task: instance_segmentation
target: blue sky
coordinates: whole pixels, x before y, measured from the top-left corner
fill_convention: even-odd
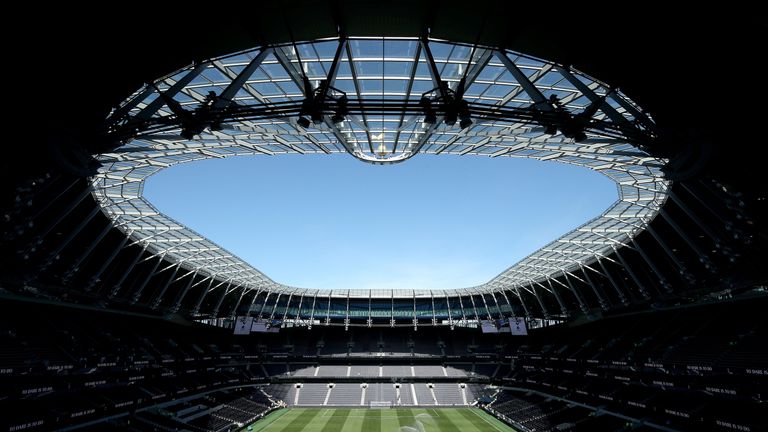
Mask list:
[[[615,184],[604,176],[581,167],[525,159],[419,155],[404,163],[384,166],[365,164],[348,155],[281,155],[208,160],[175,166],[150,177],[143,192],[146,198],[162,212],[192,228],[237,255],[279,283],[301,287],[335,289],[419,288],[424,289],[457,288],[484,283],[523,257],[601,213],[618,198]]]

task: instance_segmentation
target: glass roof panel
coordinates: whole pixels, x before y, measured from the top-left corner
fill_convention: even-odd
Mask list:
[[[167,166],[207,158],[246,154],[354,152],[355,156],[383,164],[418,153],[428,153],[537,158],[581,165],[594,169],[620,183],[620,193],[625,199],[606,211],[606,215],[618,215],[622,219],[597,218],[546,246],[475,289],[489,291],[544,279],[554,271],[545,258],[557,251],[559,257],[573,257],[563,266],[575,266],[595,255],[585,254],[572,239],[601,239],[591,230],[607,226],[625,242],[639,233],[664,202],[669,185],[659,168],[664,162],[650,157],[634,146],[614,138],[604,138],[588,130],[588,140],[579,144],[561,134],[545,135],[542,127],[474,116],[472,126],[462,130],[457,125],[447,126],[440,117],[434,126],[424,123],[424,113],[403,112],[386,114],[352,113],[337,125],[325,121],[306,130],[296,125],[296,118],[237,120],[226,123],[222,131],[205,130],[193,140],[181,140],[178,127],[125,144],[133,151],[104,154],[104,168],[92,179],[93,191],[109,216],[137,241],[149,237],[160,226],[177,227],[173,235],[183,239],[200,238],[199,234],[154,211],[141,195],[144,178]],[[555,94],[572,113],[578,113],[591,104],[589,91],[599,97],[607,92],[607,85],[572,69],[573,76],[590,90],[577,89],[553,63],[512,52],[500,52],[480,47],[475,48],[469,70],[467,64],[473,46],[432,40],[426,44],[414,38],[351,38],[345,43],[334,85],[352,100],[382,99],[394,102],[418,99],[436,87],[424,51],[431,50],[440,79],[456,88],[457,81],[467,74],[466,101],[480,106],[528,109],[539,96],[529,90],[532,85],[545,99]],[[253,50],[208,61],[195,77],[192,66],[173,73],[154,83],[190,111],[199,107],[210,91],[220,95],[255,60],[259,64],[234,92],[237,105],[259,106],[266,103],[304,100],[302,74],[306,74],[314,87],[327,77],[340,41],[332,39],[281,47]],[[159,104],[156,90],[144,87],[125,102],[130,116],[147,115],[155,118],[173,115],[169,107]],[[287,292],[294,289],[273,281],[237,257],[221,258],[239,272],[237,280],[249,287]],[[610,109],[634,125],[638,116],[649,117],[626,96],[617,91],[607,98],[607,105],[593,117],[611,123]],[[215,249],[211,256],[233,255],[203,239],[194,242]],[[518,82],[511,68],[518,69],[532,83]],[[149,212],[153,214],[133,223],[125,217]],[[162,253],[164,245],[153,243],[147,249]],[[169,259],[181,258],[183,253],[166,250]]]

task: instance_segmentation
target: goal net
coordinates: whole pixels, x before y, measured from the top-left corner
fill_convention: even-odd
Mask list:
[[[393,402],[389,401],[370,401],[369,403],[369,407],[372,408],[391,408]]]

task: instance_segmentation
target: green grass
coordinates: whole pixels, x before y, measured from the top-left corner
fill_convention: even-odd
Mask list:
[[[474,408],[411,408],[371,409],[361,408],[357,409],[333,408],[291,408],[276,411],[252,425],[252,432],[515,432],[513,429],[481,410]]]

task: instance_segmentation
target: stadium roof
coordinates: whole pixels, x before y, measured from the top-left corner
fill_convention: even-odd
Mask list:
[[[278,292],[306,292],[309,288],[297,288],[280,284],[220,246],[156,210],[141,194],[146,178],[164,168],[184,162],[241,155],[314,154],[348,153],[370,163],[397,163],[418,153],[515,157],[524,157],[574,164],[600,172],[616,182],[620,198],[600,216],[544,246],[483,285],[456,289],[480,293],[505,289],[529,289],[547,280],[606,259],[647,227],[665,201],[670,184],[660,169],[667,161],[650,156],[625,135],[624,131],[653,129],[653,122],[640,108],[620,92],[576,70],[515,52],[430,39],[409,38],[349,37],[264,47],[189,65],[138,90],[111,114],[114,125],[139,119],[169,126],[134,135],[124,144],[99,156],[103,166],[92,179],[93,196],[118,228],[151,253],[194,273],[256,290]],[[270,110],[292,103],[301,104],[312,91],[323,87],[323,81],[330,82],[328,95],[338,100],[345,94],[351,107],[360,106],[335,123],[329,114],[307,128],[298,124],[298,116],[229,117],[219,126],[200,130],[191,140],[183,125],[165,121],[179,117],[178,107],[190,112],[207,105]],[[460,90],[462,79],[466,90],[462,97],[472,107],[471,126],[444,123],[447,113],[438,112],[436,121],[428,122],[426,111],[415,113],[408,109],[372,112],[361,108],[369,104],[418,104],[424,96],[435,101]],[[544,125],[516,117],[505,118],[496,111],[552,112],[559,109],[571,118],[599,106],[588,120],[601,126],[585,129],[581,138],[562,130],[552,136]],[[433,291],[414,289],[329,292],[328,296],[401,297],[431,296]],[[168,102],[169,97],[179,103],[174,109]]]

